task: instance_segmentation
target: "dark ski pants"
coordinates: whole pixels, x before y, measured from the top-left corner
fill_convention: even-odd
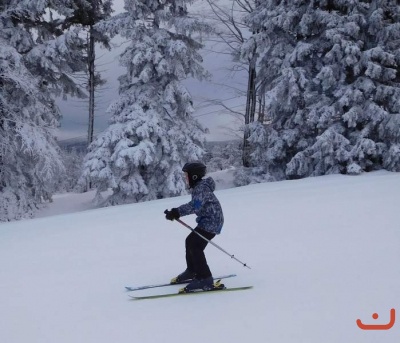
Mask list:
[[[186,256],[187,268],[191,271],[195,272],[198,279],[206,278],[212,276],[211,272],[207,263],[204,251],[208,243],[207,241],[202,238],[197,234],[195,232],[191,232],[187,237],[185,242],[186,252]],[[200,234],[204,237],[210,240],[215,237],[215,234],[205,231],[197,227],[194,231],[198,232]]]

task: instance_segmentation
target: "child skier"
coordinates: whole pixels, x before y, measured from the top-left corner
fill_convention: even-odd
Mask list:
[[[183,291],[188,292],[199,289],[208,290],[212,289],[213,285],[213,278],[205,257],[204,250],[209,243],[197,234],[198,233],[209,240],[213,239],[215,235],[220,234],[224,221],[222,209],[220,203],[214,194],[215,186],[214,180],[210,177],[203,179],[206,173],[206,166],[200,162],[191,162],[185,164],[182,170],[185,174],[187,182],[191,191],[192,198],[189,203],[165,211],[166,219],[171,220],[178,219],[182,216],[193,214],[197,215],[196,221],[198,225],[187,237],[185,243],[187,269],[176,277],[171,280],[171,283],[180,283],[186,281],[190,281]]]

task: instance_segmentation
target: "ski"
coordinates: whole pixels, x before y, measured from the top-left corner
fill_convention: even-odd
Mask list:
[[[223,285],[220,285],[223,287],[220,287],[205,291],[206,290],[200,290],[192,292],[172,293],[161,294],[157,295],[141,296],[137,296],[129,295],[132,301],[133,300],[141,300],[156,299],[173,297],[200,294],[219,292],[230,292],[234,291],[247,290],[253,288],[253,286],[247,286],[239,287],[227,288]]]
[[[158,284],[148,285],[136,287],[131,287],[125,286],[125,289],[129,292],[147,289],[154,288],[170,286],[177,285],[185,284],[190,283],[191,280],[187,280],[186,282],[176,283],[170,283]],[[225,275],[217,277],[214,277],[214,280],[219,280],[234,277],[237,275],[235,274],[228,274],[230,275]]]

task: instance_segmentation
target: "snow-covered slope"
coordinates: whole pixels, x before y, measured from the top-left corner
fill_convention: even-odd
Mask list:
[[[189,196],[9,223],[0,225],[0,343],[50,343],[200,342],[339,343],[400,342],[400,324],[396,323],[390,330],[360,330],[355,323],[358,318],[368,324],[384,324],[390,322],[390,308],[400,311],[400,278],[398,265],[400,260],[399,200],[400,174],[380,172],[353,177],[336,175],[302,180],[252,185],[245,187],[217,191],[225,213],[226,221],[222,234],[214,241],[252,267],[249,271],[210,245],[206,251],[213,274],[238,273],[236,278],[226,280],[227,286],[254,285],[253,290],[231,293],[213,293],[147,301],[130,301],[124,290],[125,285],[139,285],[166,281],[184,269],[184,240],[189,231],[178,223],[164,220],[163,210],[187,202]],[[184,221],[194,226],[194,217],[184,217]],[[72,204],[79,203],[78,194],[70,198]],[[146,294],[164,291],[159,289],[140,293]],[[377,320],[370,317],[374,313],[380,314]]]

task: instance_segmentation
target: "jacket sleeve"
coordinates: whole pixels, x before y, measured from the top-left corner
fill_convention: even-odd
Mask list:
[[[196,187],[193,191],[191,201],[186,204],[180,206],[178,209],[180,216],[184,216],[192,214],[194,214],[198,215],[202,208],[206,199],[206,195],[203,188],[201,187]]]
[[[180,216],[184,216],[189,215],[195,213],[194,203],[193,198],[191,201],[186,204],[184,204],[178,207],[179,214]]]

